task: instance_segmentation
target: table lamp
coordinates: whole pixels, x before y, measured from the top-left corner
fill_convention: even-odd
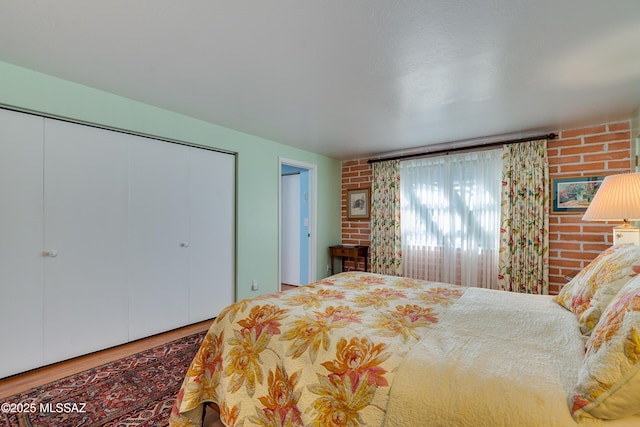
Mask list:
[[[640,172],[606,176],[586,211],[582,219],[586,221],[623,221],[622,225],[613,228],[613,244],[633,243],[640,246],[640,228],[633,226],[628,222],[640,220]]]

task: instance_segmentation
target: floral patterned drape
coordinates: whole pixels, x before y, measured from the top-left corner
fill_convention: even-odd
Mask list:
[[[505,146],[503,157],[503,167],[500,240],[499,271],[498,284],[501,289],[517,292],[539,294],[548,294],[548,249],[549,185],[547,151],[547,139],[513,144]]]
[[[400,163],[398,159],[390,161],[373,163],[372,201],[371,206],[371,245],[370,249],[371,261],[371,272],[385,274],[398,276],[402,275],[401,248],[400,223]]]

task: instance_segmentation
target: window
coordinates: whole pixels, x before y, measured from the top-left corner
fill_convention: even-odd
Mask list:
[[[502,158],[502,149],[498,149],[402,161],[400,167],[401,232],[404,274],[411,277],[474,286],[495,288],[497,284]]]

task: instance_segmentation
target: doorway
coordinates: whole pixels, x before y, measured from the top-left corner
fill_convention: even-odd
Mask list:
[[[280,281],[281,285],[292,285],[296,286],[305,285],[315,280],[316,272],[315,234],[316,230],[315,212],[316,200],[315,192],[316,180],[315,174],[316,168],[312,165],[290,160],[280,159],[279,214]]]

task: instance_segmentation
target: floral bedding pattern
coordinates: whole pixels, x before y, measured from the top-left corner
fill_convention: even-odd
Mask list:
[[[239,301],[223,310],[214,321],[188,371],[170,417],[170,426],[200,426],[204,402],[213,402],[218,405],[223,423],[228,426],[382,425],[390,388],[397,368],[410,350],[464,292],[466,288],[448,284],[359,272],[339,274],[297,289]]]
[[[612,301],[623,286],[634,276],[638,273],[637,265],[640,261],[640,245],[624,244],[611,247],[602,252],[588,265],[575,276],[569,283],[564,286],[555,298],[557,303],[575,313],[583,335],[590,335],[598,323],[602,314]]]
[[[575,418],[587,416],[604,419],[615,419],[633,415],[640,415],[640,276],[636,276],[624,286],[603,315],[586,344],[586,352],[571,402],[572,412]]]

